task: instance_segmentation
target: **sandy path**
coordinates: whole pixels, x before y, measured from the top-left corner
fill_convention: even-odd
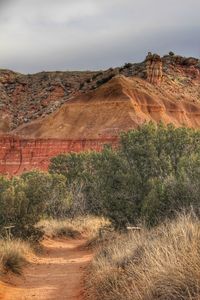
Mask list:
[[[92,253],[79,247],[86,241],[82,240],[45,240],[43,243],[45,249],[44,253],[31,259],[31,263],[26,267],[22,276],[11,278],[12,285],[7,285],[4,289],[4,297],[0,295],[0,299],[7,300],[27,300],[31,299],[40,300],[76,300],[81,300],[83,292],[83,284],[84,268],[90,261],[92,257]]]

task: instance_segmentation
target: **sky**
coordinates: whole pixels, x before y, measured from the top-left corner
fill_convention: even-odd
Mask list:
[[[0,67],[24,73],[33,73],[41,71],[66,70],[98,70],[122,65],[127,62],[136,62],[143,61],[148,51],[155,52],[163,55],[171,51],[184,56],[200,57],[200,0],[0,0]]]

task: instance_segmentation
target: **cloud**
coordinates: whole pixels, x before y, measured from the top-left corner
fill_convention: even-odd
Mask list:
[[[43,70],[90,69],[99,69],[121,64],[127,61],[141,61],[148,50],[165,53],[171,50],[177,51],[181,54],[199,56],[199,42],[200,20],[199,16],[200,4],[199,0],[170,0],[166,1],[162,0],[61,0],[9,0],[0,2],[0,67],[8,68],[23,72],[34,72]]]

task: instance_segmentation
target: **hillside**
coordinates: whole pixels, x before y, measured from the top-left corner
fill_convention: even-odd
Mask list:
[[[196,121],[191,124],[187,117],[180,118],[181,111],[185,112],[189,109],[196,109],[200,102],[200,67],[199,60],[194,58],[186,58],[174,55],[167,55],[161,58],[157,55],[149,55],[144,62],[135,64],[126,64],[120,68],[111,68],[105,71],[93,72],[46,72],[30,75],[24,75],[6,70],[0,70],[0,133],[8,133],[15,129],[17,133],[21,133],[19,126],[21,126],[23,134],[31,130],[31,136],[59,137],[57,132],[60,119],[62,114],[65,120],[61,132],[61,136],[65,138],[77,138],[79,132],[87,137],[88,135],[93,136],[93,124],[95,120],[95,127],[96,135],[105,133],[111,134],[122,129],[127,129],[127,124],[131,128],[144,121],[152,118],[157,121],[161,116],[164,121],[170,120],[175,124],[179,125],[184,123],[188,126],[199,126]],[[147,109],[154,104],[159,112],[159,114],[146,111],[141,112],[132,108],[136,103],[139,106],[144,105],[143,101],[146,101]],[[174,115],[168,117],[160,114],[160,110],[169,110],[169,104],[174,105]],[[119,101],[125,103],[126,98],[126,104],[121,112],[119,108],[120,113],[124,114],[125,123],[119,116],[117,106]],[[43,128],[52,122],[55,122],[55,128],[51,128],[48,132],[43,132]],[[112,78],[119,75],[132,79],[128,80],[116,78],[107,84]],[[29,124],[36,120],[40,123],[34,123],[27,127],[22,125]],[[110,123],[110,113],[114,117]],[[104,129],[97,127],[102,126],[105,121]],[[194,106],[187,105],[187,103],[194,103]],[[43,119],[50,115],[50,118],[45,119],[43,125]],[[96,125],[96,114],[99,116]],[[86,128],[84,133],[80,127]],[[109,94],[104,90],[110,89]],[[31,129],[36,128],[35,134]],[[170,111],[166,111],[167,116]],[[98,120],[102,117],[102,121]],[[51,114],[56,111],[56,114]],[[170,102],[166,104],[169,99]]]
[[[113,78],[107,83],[103,85],[96,90],[70,100],[54,113],[45,118],[20,127],[13,132],[19,135],[34,138],[48,138],[71,139],[78,139],[83,138],[87,139],[113,136],[117,136],[120,132],[128,129],[135,128],[142,123],[150,121],[163,121],[165,124],[172,123],[177,126],[184,125],[195,128],[200,127],[200,102],[193,102],[192,99],[184,97],[178,101],[174,99],[173,94],[168,91],[162,93],[159,89],[153,87],[148,83],[141,79],[137,78],[127,78],[121,75]]]
[[[80,87],[80,84],[85,81],[93,75],[93,72],[45,72],[29,75],[25,75],[7,70],[0,70],[0,110],[2,114],[0,118],[0,130],[6,132],[18,126],[23,123],[27,123],[42,116],[52,113],[55,109],[61,105],[69,98],[76,94]]]
[[[0,70],[0,173],[13,175],[37,168],[44,170],[48,168],[50,158],[61,153],[75,151],[95,150],[100,151],[105,143],[109,142],[116,145],[120,132],[135,128],[139,125],[149,121],[167,123],[173,123],[176,127],[183,126],[194,128],[200,128],[200,64],[198,59],[192,58],[186,58],[174,55],[167,55],[162,58],[158,55],[149,53],[144,62],[136,64],[126,64],[120,68],[112,68],[105,71],[95,72],[44,72],[32,75],[24,75],[4,70]]]

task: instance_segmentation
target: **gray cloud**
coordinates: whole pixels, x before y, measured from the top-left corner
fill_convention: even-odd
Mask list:
[[[200,26],[200,20],[199,16],[200,6],[199,0],[167,0],[72,0],[16,0],[4,1],[0,0],[0,68],[8,68],[23,72],[34,72],[43,70],[92,69],[100,69],[122,64],[128,61],[139,61],[143,59],[147,51],[154,51],[164,54],[171,50],[186,56],[200,56],[200,44],[199,40]]]

